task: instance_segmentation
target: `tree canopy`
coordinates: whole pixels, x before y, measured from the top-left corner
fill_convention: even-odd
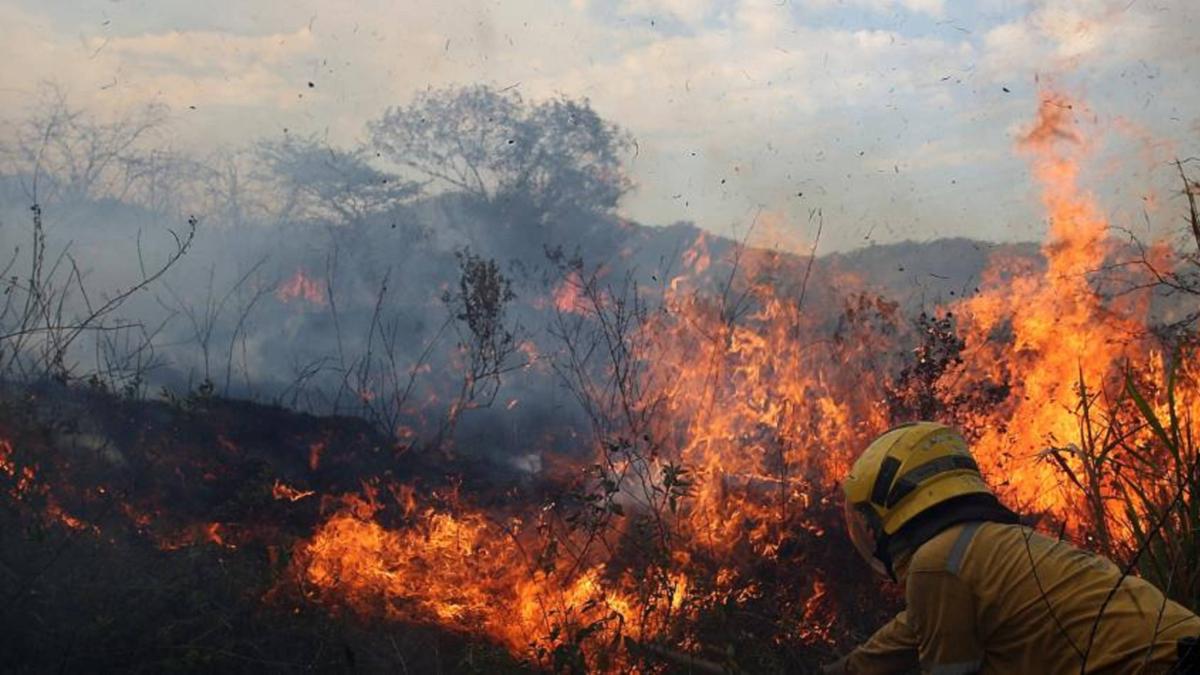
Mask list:
[[[335,147],[313,136],[298,136],[291,134],[281,140],[261,142],[258,147],[258,155],[283,192],[285,212],[312,217],[330,217],[348,224],[357,223],[373,213],[381,212],[420,193],[421,185],[374,167],[367,161],[368,153],[365,149],[348,150]]]
[[[451,190],[466,194],[482,203],[531,213],[544,220],[575,213],[597,213],[611,211],[632,185],[622,170],[621,155],[632,146],[632,138],[620,128],[603,120],[591,107],[589,102],[558,98],[535,104],[526,102],[515,90],[497,90],[486,85],[461,88],[426,90],[407,106],[392,108],[367,126],[372,144],[381,156]]]

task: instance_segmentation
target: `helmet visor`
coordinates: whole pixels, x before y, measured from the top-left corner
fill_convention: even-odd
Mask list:
[[[876,557],[877,543],[875,533],[868,523],[866,514],[854,504],[846,501],[844,505],[844,510],[848,533],[855,548],[860,555],[871,567],[874,572],[881,577],[887,578],[889,576],[884,562]]]

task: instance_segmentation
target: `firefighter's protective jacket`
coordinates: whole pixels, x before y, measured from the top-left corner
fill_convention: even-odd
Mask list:
[[[1184,637],[1200,636],[1200,618],[1140,578],[1123,575],[1113,562],[1037,533],[1022,525],[985,522],[973,522],[952,526],[920,546],[897,570],[905,586],[907,608],[845,659],[846,672],[856,674],[923,672],[938,675],[1079,674],[1086,658],[1086,674],[1166,673],[1177,660],[1177,642]]]

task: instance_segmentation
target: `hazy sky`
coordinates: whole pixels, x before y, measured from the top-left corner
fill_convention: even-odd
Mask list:
[[[516,88],[531,100],[559,94],[589,98],[600,114],[632,131],[639,143],[627,162],[638,189],[623,203],[623,214],[649,224],[688,220],[724,234],[746,226],[755,214],[802,240],[812,235],[809,209],[825,210],[824,250],[897,239],[960,235],[997,239],[1035,239],[1044,229],[1025,165],[1012,151],[1012,139],[1036,109],[1039,83],[1051,81],[1088,104],[1084,116],[1100,144],[1091,179],[1117,221],[1137,221],[1149,190],[1166,184],[1165,158],[1200,154],[1199,2],[1192,0],[1048,0],[1044,2],[913,0],[557,0],[326,1],[0,0],[0,118],[20,117],[45,81],[60,84],[76,104],[106,112],[152,100],[171,106],[170,130],[162,141],[193,148],[232,147],[285,129],[323,133],[339,144],[362,140],[364,122],[426,87],[481,82]]]

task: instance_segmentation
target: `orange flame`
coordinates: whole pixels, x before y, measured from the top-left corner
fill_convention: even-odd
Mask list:
[[[309,448],[308,463],[309,469],[312,471],[316,471],[320,465],[321,457],[326,448],[326,443],[322,441],[310,444]]]
[[[293,502],[315,495],[315,491],[309,490],[299,490],[288,485],[276,479],[272,488],[272,497],[278,500],[285,500]]]
[[[1139,342],[1144,316],[1118,314],[1102,304],[1089,281],[1089,275],[1100,269],[1111,251],[1107,222],[1093,198],[1079,187],[1080,161],[1088,155],[1089,144],[1074,122],[1074,105],[1060,93],[1044,93],[1036,124],[1020,139],[1018,147],[1031,156],[1033,173],[1041,187],[1041,199],[1049,218],[1048,236],[1042,248],[1048,266],[1042,275],[1024,274],[1005,280],[1010,273],[1003,260],[996,261],[982,292],[956,308],[967,319],[969,354],[964,368],[988,371],[999,378],[998,366],[1012,370],[1007,377],[1016,387],[1009,399],[1015,405],[999,420],[977,419],[974,426],[982,434],[975,450],[991,477],[1006,477],[1004,492],[1016,505],[1066,516],[1072,499],[1063,493],[1054,463],[1036,460],[1043,448],[1062,446],[1078,435],[1079,421],[1075,412],[1079,382],[1095,391],[1120,385],[1121,365],[1126,357],[1145,356],[1145,345]],[[987,339],[989,335],[1009,327],[1012,344]]]
[[[298,269],[289,279],[278,286],[275,293],[276,298],[282,302],[287,303],[300,300],[322,308],[327,302],[323,285],[320,280],[309,277],[302,269]]]
[[[36,476],[36,469],[31,465],[18,466],[13,457],[15,449],[9,440],[0,438],[0,473],[15,481],[10,490],[10,496],[14,499],[19,501],[26,495],[33,490]]]
[[[665,309],[628,339],[637,363],[639,401],[621,401],[615,418],[634,420],[622,438],[596,449],[594,483],[608,483],[613,496],[604,506],[610,529],[598,537],[552,536],[546,512],[497,513],[458,503],[434,507],[409,485],[390,488],[404,515],[400,526],[384,527],[377,487],[366,486],[362,497],[347,496],[294,557],[294,570],[314,600],[366,615],[435,623],[451,629],[486,634],[518,655],[531,655],[570,627],[587,626],[607,639],[619,634],[653,639],[670,634],[678,643],[692,644],[686,625],[704,607],[719,606],[725,598],[750,599],[763,591],[748,562],[776,561],[798,538],[822,550],[828,523],[817,518],[857,450],[896,420],[887,400],[889,357],[896,352],[897,304],[863,295],[853,298],[844,311],[845,337],[824,340],[823,318],[805,310],[797,300],[800,279],[808,278],[803,259],[754,250],[743,251],[724,292],[714,299],[696,291],[716,264],[703,235],[684,256],[685,272],[669,281]],[[1089,278],[1113,254],[1108,222],[1094,199],[1080,187],[1081,162],[1088,157],[1089,141],[1074,119],[1075,105],[1058,93],[1046,92],[1034,125],[1019,139],[1018,149],[1029,157],[1050,224],[1042,249],[1046,269],[997,256],[978,294],[940,309],[956,318],[965,344],[961,359],[928,384],[943,401],[968,400],[983,383],[1006,383],[1010,391],[999,403],[963,408],[955,421],[973,436],[980,465],[1009,504],[1080,524],[1076,493],[1064,485],[1060,465],[1044,460],[1046,448],[1063,449],[1080,434],[1079,389],[1108,392],[1121,385],[1122,365],[1129,358],[1162,370],[1162,359],[1147,346],[1145,297],[1117,303],[1101,301]],[[837,616],[828,580],[816,569],[797,572],[794,640],[833,642],[829,624]],[[663,533],[665,553],[639,570],[622,559],[620,543],[648,538],[631,524],[649,519]],[[574,272],[553,294],[558,310],[585,314],[605,308]],[[580,552],[573,561],[549,554],[559,546]],[[622,670],[630,664],[596,663],[594,669]],[[1079,458],[1067,456],[1066,467],[1082,469]]]
[[[295,563],[313,598],[369,615],[380,609],[391,619],[433,622],[451,629],[489,634],[516,653],[521,653],[557,627],[618,620],[638,623],[638,601],[607,583],[603,564],[587,568],[565,580],[545,569],[532,571],[513,540],[500,535],[484,514],[464,508],[455,513],[429,508],[415,515],[413,526],[400,530],[385,529],[371,518],[379,507],[358,497],[347,496],[343,508],[326,520],[314,537],[297,551]],[[670,602],[678,608],[686,591],[686,580],[681,578]],[[519,531],[522,523],[513,520],[510,531]]]

